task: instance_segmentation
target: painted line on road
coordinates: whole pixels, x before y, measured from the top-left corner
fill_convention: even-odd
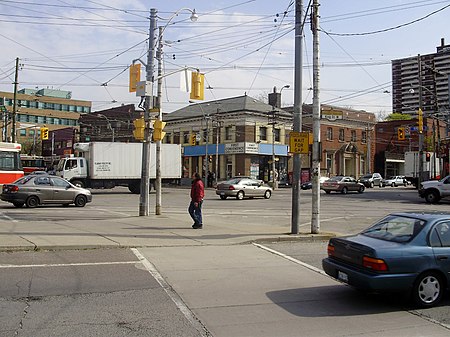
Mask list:
[[[256,246],[257,247],[284,258],[290,261],[300,265],[318,273],[325,276],[329,277],[324,271],[320,269],[301,261],[294,258],[290,256],[272,249],[262,245],[261,244],[254,243],[252,244]]]
[[[192,325],[200,333],[202,337],[207,337],[211,335],[206,328],[195,315],[188,307],[181,298],[166,281],[153,264],[140,253],[138,249],[132,247],[131,250],[136,256],[140,261],[145,268],[160,285],[170,297],[180,311],[183,313],[186,318]]]
[[[114,211],[113,211],[106,209],[102,209],[100,208],[97,210],[102,211],[106,213],[116,214],[128,217],[134,216],[127,213],[125,213]]]
[[[40,268],[51,267],[61,267],[82,266],[89,266],[110,265],[132,264],[140,263],[138,262],[140,261],[119,261],[115,262],[98,262],[76,263],[54,264],[36,264],[22,265],[4,264],[0,264],[0,269],[15,268],[29,268],[36,267]]]
[[[348,218],[347,216],[345,217],[337,217],[325,219],[321,219],[320,221],[322,222],[326,222],[335,220],[339,220]],[[300,224],[299,227],[310,226],[311,224],[311,222],[307,222],[307,223]]]
[[[1,216],[7,220],[13,222],[17,222],[19,221],[15,219],[10,217],[11,216],[9,216],[5,214],[1,213]]]

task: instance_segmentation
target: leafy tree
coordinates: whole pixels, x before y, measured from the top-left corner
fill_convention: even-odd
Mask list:
[[[412,118],[412,116],[408,114],[396,113],[392,113],[385,117],[385,121],[405,120],[411,120]]]

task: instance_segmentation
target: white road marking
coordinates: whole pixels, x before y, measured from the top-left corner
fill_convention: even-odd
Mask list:
[[[169,296],[178,308],[184,315],[189,322],[200,332],[201,336],[208,337],[206,336],[211,336],[204,325],[199,321],[191,310],[187,306],[181,298],[172,288],[158,271],[155,266],[142,255],[137,248],[131,248],[131,250],[136,256],[142,264],[146,269],[160,285],[165,291]]]
[[[0,264],[0,269],[13,268],[31,268],[60,267],[81,266],[89,266],[110,265],[131,264],[135,264],[140,262],[138,261],[118,261],[116,262],[95,262],[77,263],[55,264],[38,264],[20,265],[4,264]]]
[[[320,269],[308,264],[294,258],[290,256],[272,249],[262,245],[261,244],[253,243],[255,246],[274,254],[282,257],[290,261],[305,267],[322,275],[329,277],[324,271]]]
[[[15,219],[10,217],[11,216],[5,215],[7,214],[0,213],[1,214],[1,218],[2,217],[9,221],[13,222],[17,222],[19,221]]]

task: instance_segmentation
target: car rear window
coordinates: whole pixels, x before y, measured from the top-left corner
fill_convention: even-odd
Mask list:
[[[392,215],[383,219],[361,233],[363,235],[387,241],[398,242],[409,242],[421,231],[424,226],[426,222],[417,218],[394,215]]]

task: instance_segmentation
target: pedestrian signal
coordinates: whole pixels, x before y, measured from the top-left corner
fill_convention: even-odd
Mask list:
[[[40,130],[40,136],[41,140],[48,140],[49,138],[49,129],[46,127],[42,127]]]
[[[145,128],[146,124],[144,118],[140,118],[133,121],[134,126],[133,135],[136,140],[144,140],[145,136]]]
[[[166,133],[163,130],[166,124],[167,123],[160,120],[161,119],[157,119],[154,121],[153,140],[155,141],[159,141],[163,139]]]

